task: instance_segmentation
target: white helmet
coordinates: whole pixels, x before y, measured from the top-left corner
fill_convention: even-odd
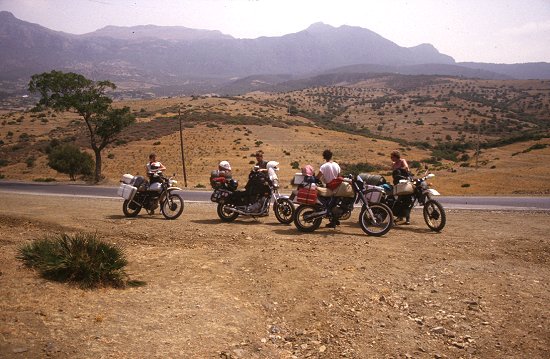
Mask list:
[[[266,166],[267,169],[269,170],[271,168],[276,171],[278,171],[277,165],[278,167],[279,163],[280,162],[274,161],[269,161]]]
[[[231,169],[230,163],[227,161],[222,161],[219,163],[219,167],[230,171]]]

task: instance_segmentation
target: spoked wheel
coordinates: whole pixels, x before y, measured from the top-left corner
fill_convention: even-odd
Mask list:
[[[274,202],[273,206],[273,210],[278,221],[283,224],[288,224],[292,223],[295,210],[294,205],[289,199],[285,198],[280,198]]]
[[[141,211],[142,207],[138,204],[129,200],[125,200],[123,203],[123,212],[126,217],[136,217],[139,213]]]
[[[381,236],[385,234],[390,230],[393,225],[393,217],[391,209],[386,205],[379,203],[375,204],[370,204],[369,207],[372,213],[372,217],[368,210],[364,205],[360,213],[359,221],[362,229],[366,234],[374,236]]]
[[[161,204],[161,212],[166,219],[172,220],[178,218],[182,213],[184,209],[184,200],[180,195],[176,194],[169,194]]]
[[[217,213],[220,219],[225,222],[231,222],[235,220],[239,215],[239,213],[230,211],[229,209],[234,207],[232,205],[219,203],[217,207]]]
[[[317,217],[313,219],[307,217],[316,212],[316,208],[312,206],[306,205],[300,205],[295,212],[294,219],[294,223],[297,229],[303,232],[312,232],[320,227],[322,221],[322,217]]]
[[[431,199],[425,203],[423,209],[423,213],[424,219],[429,228],[433,231],[439,232],[443,229],[446,223],[446,215],[443,207],[438,201]]]

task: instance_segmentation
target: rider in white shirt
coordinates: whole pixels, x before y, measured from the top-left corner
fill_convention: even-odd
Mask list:
[[[337,163],[332,161],[333,153],[327,149],[323,151],[323,157],[326,161],[322,166],[321,164],[320,170],[316,177],[323,180],[326,185],[328,189],[335,189],[341,182],[341,177],[339,181],[340,171],[341,171],[340,167]],[[327,211],[330,221],[327,227],[334,228],[340,224],[338,219],[334,218],[332,214],[332,209],[334,205],[334,199],[331,199],[327,206]]]

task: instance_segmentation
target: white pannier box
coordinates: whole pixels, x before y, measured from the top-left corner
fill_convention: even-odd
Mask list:
[[[124,174],[121,179],[121,182],[125,184],[131,184],[133,179],[134,179],[134,176],[130,174]]]
[[[306,176],[301,173],[296,173],[292,181],[292,185],[298,186],[299,185],[303,183]]]
[[[406,182],[401,182],[393,186],[394,194],[397,195],[409,195],[414,193],[414,187],[411,181],[404,181]]]
[[[128,184],[126,184],[122,183],[118,189],[117,194],[118,196],[122,197],[127,200],[132,200],[135,195],[137,191],[137,188]]]
[[[367,200],[371,203],[379,203],[381,199],[382,195],[382,192],[380,188],[376,186],[371,185],[367,185],[367,191],[366,196]]]

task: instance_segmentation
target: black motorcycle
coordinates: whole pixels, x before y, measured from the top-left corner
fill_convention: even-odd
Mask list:
[[[298,189],[296,198],[299,205],[296,209],[294,223],[297,229],[303,232],[312,232],[320,227],[323,218],[332,218],[338,221],[351,213],[355,204],[362,204],[359,218],[359,222],[362,229],[366,234],[374,236],[381,236],[387,233],[393,225],[393,217],[390,209],[387,205],[380,203],[374,203],[371,199],[374,193],[382,194],[382,189],[370,187],[365,184],[360,176],[355,179],[350,175],[336,190],[332,191],[325,188],[309,184],[307,184]],[[329,208],[332,210],[329,216]],[[380,195],[375,197],[380,199]]]
[[[407,217],[414,206],[419,205],[423,207],[423,215],[426,225],[433,231],[439,232],[445,227],[446,221],[446,215],[443,206],[436,200],[432,197],[440,195],[438,191],[430,187],[427,180],[436,176],[434,174],[426,172],[424,176],[419,178],[415,178],[410,176],[394,176],[397,183],[392,186],[388,184],[382,185],[385,189],[386,195],[382,198],[382,202],[386,204],[391,208],[394,215],[401,218]]]
[[[136,217],[143,208],[151,215],[160,205],[160,210],[163,216],[167,219],[176,219],[181,215],[184,209],[184,201],[182,197],[178,192],[182,189],[174,186],[178,183],[171,178],[165,177],[161,172],[157,172],[152,178],[151,182],[146,181],[142,176],[132,176],[128,181],[123,175],[123,182],[119,189],[119,195],[125,198],[123,205],[123,212],[126,217]]]
[[[291,224],[293,217],[295,208],[292,202],[285,196],[280,195],[278,191],[278,184],[271,180],[268,174],[255,168],[251,172],[247,183],[244,190],[237,190],[238,182],[234,180],[228,180],[224,178],[214,178],[211,182],[214,191],[211,197],[212,201],[218,203],[217,208],[217,213],[220,219],[225,222],[233,222],[239,215],[253,217],[261,217],[268,216],[272,200],[273,202],[273,211],[278,221],[284,224]]]

